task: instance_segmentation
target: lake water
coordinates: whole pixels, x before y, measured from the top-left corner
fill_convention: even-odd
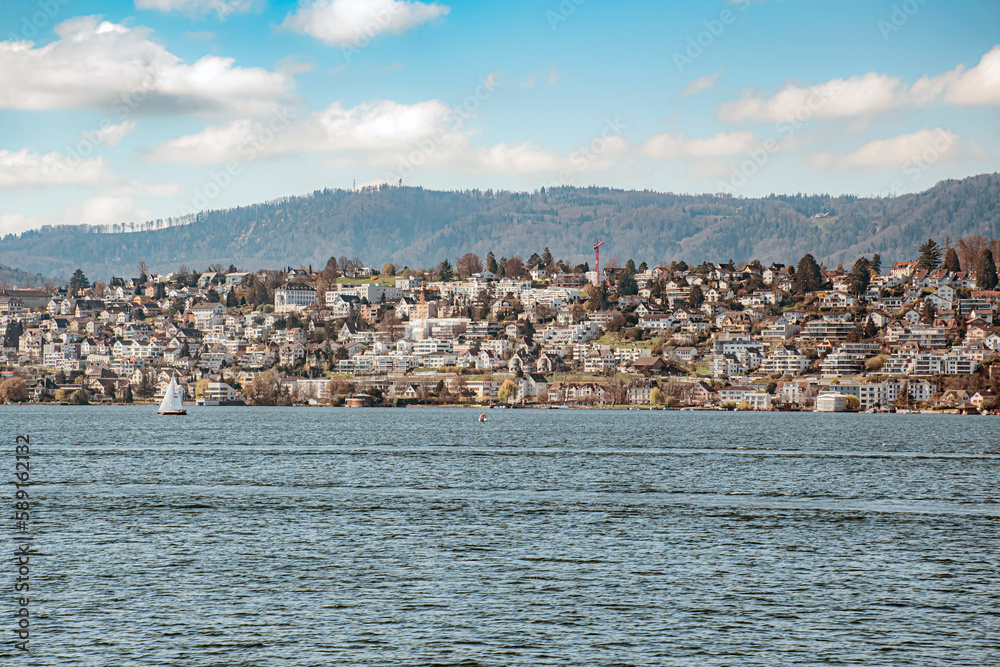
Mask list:
[[[32,562],[30,658],[18,664],[61,665],[700,665],[1000,665],[1000,418],[958,416],[531,410],[489,411],[488,423],[477,423],[479,411],[438,409],[190,408],[188,417],[157,417],[151,407],[0,407],[6,481],[12,479],[14,434],[31,435],[32,515],[38,553]],[[14,566],[5,558],[1,658],[13,655]]]

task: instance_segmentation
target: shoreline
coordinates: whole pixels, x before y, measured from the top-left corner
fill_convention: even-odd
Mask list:
[[[895,412],[849,410],[833,412],[821,412],[814,410],[743,410],[687,406],[670,408],[664,407],[636,406],[593,406],[571,405],[547,406],[527,405],[511,406],[443,405],[365,406],[296,405],[280,406],[257,406],[249,405],[205,406],[185,402],[184,408],[203,408],[207,409],[235,407],[240,408],[305,408],[385,410],[416,409],[450,409],[479,411],[500,410],[548,410],[593,411],[656,412],[721,412],[763,414],[844,414],[867,415],[935,415],[980,416],[985,417],[1000,416],[1000,413],[962,412],[956,409],[934,410],[910,410]],[[0,408],[13,407],[66,407],[70,408],[93,407],[157,408],[158,403],[91,403],[84,405],[49,403],[25,403],[3,404]]]

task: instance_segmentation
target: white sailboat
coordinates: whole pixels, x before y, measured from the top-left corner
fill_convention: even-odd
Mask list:
[[[182,398],[182,388],[177,383],[173,375],[167,387],[162,401],[158,410],[158,414],[163,415],[186,415],[186,411],[183,407]]]

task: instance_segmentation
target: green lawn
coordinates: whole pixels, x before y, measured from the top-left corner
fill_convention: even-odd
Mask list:
[[[356,278],[340,277],[335,280],[339,284],[376,284],[384,286],[394,286],[397,278],[396,276],[383,276],[379,275],[371,279],[363,278]]]

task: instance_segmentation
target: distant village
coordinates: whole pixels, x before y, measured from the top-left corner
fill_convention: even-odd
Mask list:
[[[879,256],[859,258],[852,266],[822,267],[808,254],[793,265],[674,262],[656,267],[611,259],[570,266],[544,250],[526,259],[467,254],[429,269],[366,264],[357,258],[331,257],[325,266],[243,271],[232,265],[156,274],[140,263],[134,276],[114,276],[93,282],[78,269],[65,288],[29,289],[0,284],[0,403],[153,403],[175,377],[189,401],[205,405],[243,405],[602,407],[781,410],[995,413],[1000,385],[1000,331],[993,323],[1000,303],[993,240],[976,236],[943,247],[929,239],[914,259],[882,268]]]

